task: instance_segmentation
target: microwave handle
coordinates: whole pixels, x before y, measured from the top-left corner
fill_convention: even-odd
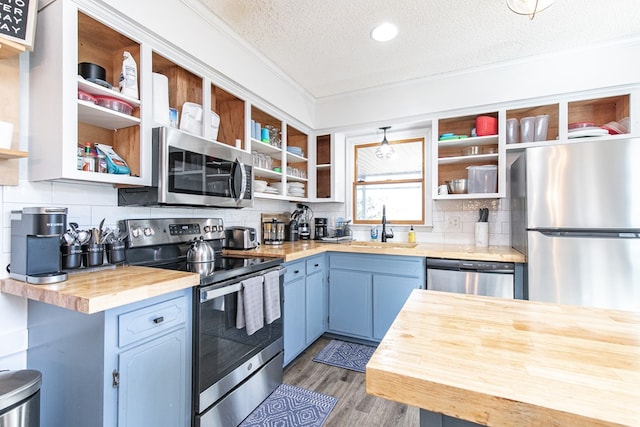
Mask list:
[[[236,194],[236,201],[239,201],[243,199],[247,186],[247,179],[245,166],[243,163],[236,159],[236,167],[234,171],[235,176],[234,179],[234,183],[238,183],[238,170],[240,173],[240,184],[241,182],[239,194]]]

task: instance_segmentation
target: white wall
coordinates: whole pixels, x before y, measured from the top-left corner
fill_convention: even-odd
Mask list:
[[[528,58],[524,60],[498,64],[435,77],[418,80],[320,99],[316,105],[315,129],[353,128],[357,124],[377,123],[413,117],[417,120],[423,120],[435,113],[499,103],[600,88],[640,83],[640,39],[631,39],[573,51]]]

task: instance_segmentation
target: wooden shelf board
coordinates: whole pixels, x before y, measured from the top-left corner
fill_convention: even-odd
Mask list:
[[[90,82],[86,80],[80,76],[78,76],[78,89],[88,93],[92,95],[107,96],[121,100],[135,107],[140,107],[140,100],[123,95],[119,91],[107,88],[94,83]]]
[[[28,156],[28,152],[21,151],[8,149],[1,149],[0,147],[0,159],[11,159],[24,158]]]
[[[131,115],[127,115],[97,105],[87,101],[78,100],[78,120],[82,122],[106,129],[114,130],[121,129],[140,124],[140,119]]]
[[[17,43],[10,41],[11,40],[0,39],[0,59],[9,58],[20,54],[26,51],[26,47]]]
[[[493,154],[470,155],[464,156],[456,156],[444,158],[438,158],[438,165],[453,164],[460,164],[464,163],[484,161],[484,160],[491,161],[498,159],[498,154],[497,153]]]

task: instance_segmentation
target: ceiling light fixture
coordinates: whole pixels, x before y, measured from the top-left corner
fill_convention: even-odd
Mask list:
[[[555,0],[506,0],[508,7],[514,12],[518,14],[524,15],[528,15],[531,20],[534,18],[537,13],[544,10],[553,4]]]
[[[385,42],[391,40],[397,36],[398,32],[398,28],[394,24],[388,23],[382,23],[374,28],[371,32],[371,38],[376,41]]]
[[[376,152],[376,156],[381,159],[389,159],[394,153],[394,149],[389,143],[386,136],[386,131],[391,127],[389,126],[378,128],[384,131],[384,136],[381,144],[377,147]]]

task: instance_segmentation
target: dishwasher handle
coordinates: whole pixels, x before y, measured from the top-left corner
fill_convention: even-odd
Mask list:
[[[476,272],[510,274],[514,273],[515,269],[514,263],[505,262],[483,261],[467,260],[445,259],[437,259],[427,258],[426,264],[428,269],[450,270],[457,271],[469,271]]]

